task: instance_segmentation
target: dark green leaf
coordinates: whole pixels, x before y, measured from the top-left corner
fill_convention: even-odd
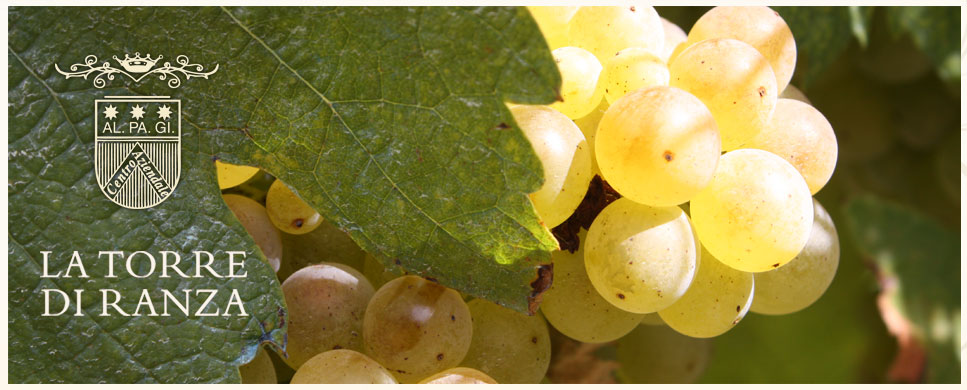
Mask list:
[[[560,78],[536,26],[523,9],[507,8],[194,8],[10,8],[8,20],[9,206],[9,373],[12,382],[210,382],[239,380],[235,366],[252,358],[265,326],[276,340],[282,339],[277,314],[283,303],[277,281],[254,244],[222,202],[214,174],[213,159],[260,166],[288,184],[366,250],[447,285],[522,311],[529,309],[531,285],[556,242],[538,220],[526,194],[537,189],[542,181],[540,164],[503,102],[548,103],[555,98]],[[73,249],[94,260],[98,250],[174,250],[187,255],[194,250],[248,250],[248,279],[57,279],[60,288],[93,291],[110,286],[123,292],[122,308],[134,307],[139,289],[238,289],[252,317],[97,317],[91,311],[100,303],[90,294],[81,304],[88,313],[80,317],[40,317],[42,299],[38,290],[54,284],[39,278],[39,252],[53,250],[52,269],[64,269]],[[139,211],[118,208],[99,192],[92,171],[93,140],[91,108],[94,99],[109,95],[169,95],[183,101],[182,180],[171,198],[155,208]],[[220,68],[209,80],[192,79],[173,90],[163,80],[149,79],[137,84],[118,77],[99,90],[83,79],[67,79],[55,72],[94,54],[101,59],[136,52],[190,57],[192,62]],[[87,270],[93,275],[103,275],[100,261]]]
[[[796,85],[800,85],[806,90],[843,53],[853,38],[854,34],[850,9],[846,7],[803,7],[781,6],[772,8],[780,14],[790,27],[796,41],[797,49],[797,63],[795,74]]]
[[[928,381],[952,383],[960,379],[960,317],[959,240],[956,235],[916,211],[868,195],[851,201],[847,207],[850,228],[861,251],[878,265],[886,280],[895,281],[894,303],[900,311],[914,326],[915,335],[926,343],[928,356]]]

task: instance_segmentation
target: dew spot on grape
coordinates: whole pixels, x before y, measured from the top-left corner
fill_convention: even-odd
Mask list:
[[[668,150],[667,150],[663,153],[663,157],[666,161],[667,162],[671,162],[674,158],[674,153]]]

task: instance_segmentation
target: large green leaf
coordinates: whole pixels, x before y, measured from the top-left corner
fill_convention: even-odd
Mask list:
[[[926,343],[928,356],[927,379],[932,382],[955,383],[960,379],[960,304],[959,289],[960,246],[958,236],[914,210],[870,196],[864,196],[851,201],[847,207],[850,228],[862,252],[873,259],[891,285],[896,284],[892,299],[896,307],[913,324],[915,335]]]
[[[534,104],[552,102],[561,79],[535,24],[523,9],[507,8],[194,8],[10,8],[8,20],[9,206],[9,373],[12,382],[182,382],[238,380],[236,365],[252,358],[264,327],[276,341],[282,337],[278,310],[284,306],[278,283],[253,243],[222,202],[214,179],[214,159],[260,166],[288,184],[366,250],[425,277],[522,311],[534,308],[532,285],[556,242],[538,220],[526,195],[539,187],[542,177],[539,162],[504,105],[505,100]],[[155,208],[139,211],[119,208],[99,193],[92,171],[94,99],[107,95],[168,95],[182,100],[182,180],[171,198]],[[212,278],[39,279],[39,251],[52,250],[51,269],[64,269],[70,251],[79,250],[88,261],[90,275],[104,275],[103,262],[95,262],[98,250],[172,250],[188,255],[194,250],[221,251],[247,249],[249,278],[220,280]],[[91,294],[83,300],[84,316],[41,317],[41,288],[56,286],[64,290],[116,288],[125,295],[120,307],[133,309],[139,290],[220,288],[238,289],[252,317],[96,317],[100,302]],[[191,62],[220,68],[209,80],[191,79],[175,90],[157,78],[134,83],[119,77],[98,90],[87,79],[66,79],[53,69],[56,63],[62,70],[90,55],[106,58],[136,52],[191,57]]]

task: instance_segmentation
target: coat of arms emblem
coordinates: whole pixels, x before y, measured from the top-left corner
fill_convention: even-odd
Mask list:
[[[131,209],[145,209],[158,205],[170,196],[179,182],[181,167],[181,101],[167,96],[106,96],[95,100],[94,109],[95,152],[94,167],[98,186],[107,198],[120,206]],[[218,65],[207,73],[202,65],[190,63],[186,56],[177,56],[175,65],[165,61],[160,67],[154,67],[164,56],[152,58],[150,54],[143,57],[138,53],[133,57],[125,54],[124,58],[113,57],[120,67],[113,66],[108,62],[99,64],[96,56],[90,55],[81,63],[71,65],[68,73],[55,64],[56,71],[68,78],[91,78],[95,88],[102,88],[117,75],[125,76],[133,82],[138,82],[150,76],[156,76],[171,88],[181,87],[182,78],[207,78],[218,70]]]
[[[94,166],[98,185],[104,194],[115,203],[125,208],[140,209],[153,207],[168,198],[178,184],[180,173],[181,130],[180,125],[180,100],[163,97],[118,96],[95,100],[95,151]]]

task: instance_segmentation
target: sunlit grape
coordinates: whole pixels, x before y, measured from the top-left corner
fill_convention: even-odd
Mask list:
[[[669,73],[665,62],[655,53],[647,49],[635,47],[621,50],[605,63],[605,97],[610,104],[632,91],[642,88],[668,85],[669,79]]]
[[[640,203],[657,206],[673,206],[686,202],[707,185],[712,178],[720,155],[721,145],[715,121],[712,115],[698,99],[685,91],[671,87],[653,87],[635,91],[623,97],[610,106],[599,123],[595,140],[595,153],[603,178],[623,196]]]
[[[754,47],[735,39],[709,39],[690,46],[669,63],[670,79],[669,85],[689,92],[699,98],[711,112],[720,131],[723,150],[731,150],[743,147],[745,143],[765,128],[775,107],[778,93],[775,76],[769,63]]]
[[[543,166],[544,176],[544,184],[540,189],[529,196],[547,228],[554,227],[566,220],[578,206],[584,197],[592,177],[590,152],[586,140],[578,127],[569,119],[553,109],[542,106],[532,106],[520,105],[511,110],[516,120],[533,147]]]
[[[568,23],[568,45],[584,48],[594,54],[602,63],[619,51],[631,47],[641,47],[660,54],[664,45],[664,29],[659,16],[652,6],[584,6],[577,11]]]
[[[586,245],[586,230],[581,230],[579,237],[581,245],[574,253],[564,250],[552,252],[551,259],[554,265],[554,281],[549,290],[545,292],[541,305],[541,310],[550,324],[564,335],[576,340],[589,343],[599,343],[612,341],[628,333],[637,326],[645,315],[622,310],[614,306],[601,296],[591,283],[585,267],[584,249]]]
[[[775,74],[777,89],[782,91],[789,82],[795,69],[797,53],[795,40],[789,27],[778,13],[766,6],[720,6],[707,11],[693,26],[688,35],[687,45],[691,45],[707,39],[728,38],[740,40],[754,47],[768,60]]]
[[[825,186],[832,175],[835,168],[838,152],[836,136],[831,125],[820,112],[809,104],[790,99],[779,99],[774,112],[765,129],[746,143],[746,147],[765,150],[780,156],[794,166],[804,178],[813,195]]]
[[[791,164],[772,153],[755,149],[741,149],[724,154],[721,158],[714,177],[710,184],[690,201],[691,218],[702,244],[716,259],[736,269],[748,272],[761,272],[780,267],[798,254],[806,244],[813,221],[812,199],[806,182]]]
[[[549,105],[572,119],[579,118],[590,113],[604,96],[603,67],[599,59],[586,50],[576,47],[569,46],[556,49],[552,52],[562,79],[560,94],[561,101]]]
[[[752,303],[754,287],[753,274],[737,270],[721,263],[706,251],[703,251],[701,263],[690,287],[682,297],[670,306],[660,311],[659,314],[664,323],[678,332],[691,337],[706,338],[721,335],[736,325],[747,313]]]
[[[567,41],[567,24],[580,7],[576,6],[527,6],[527,8],[538,25],[541,32],[548,44],[551,50],[564,46],[568,46]]]
[[[687,217],[679,207],[652,207],[636,203],[626,198],[620,198],[607,206],[593,222],[588,233],[585,251],[585,264],[589,278],[599,294],[612,304],[623,310],[638,313],[650,313],[666,308],[682,296],[692,281],[700,258],[699,247]]]

